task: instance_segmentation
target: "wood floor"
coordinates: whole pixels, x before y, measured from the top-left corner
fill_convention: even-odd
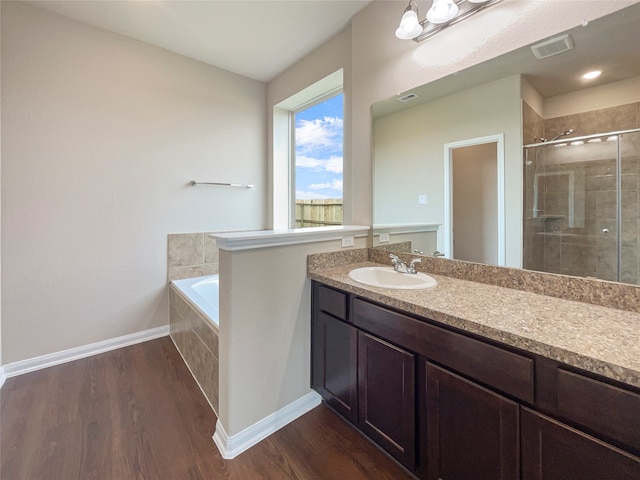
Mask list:
[[[178,480],[253,479],[409,479],[409,475],[357,432],[324,406],[318,407],[232,460],[223,460],[212,440],[216,418],[169,338],[152,341],[8,379],[0,393],[0,478],[14,480],[85,480],[174,479]]]

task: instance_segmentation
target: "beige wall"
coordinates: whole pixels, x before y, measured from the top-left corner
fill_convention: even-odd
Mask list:
[[[24,3],[2,2],[2,298],[3,362],[8,363],[108,339],[168,324],[166,276],[167,233],[259,229],[266,225],[265,85],[148,45],[60,17]],[[253,190],[186,186],[189,180],[254,183]]]
[[[273,171],[278,170],[278,166],[274,167],[274,162],[288,162],[288,158],[281,156],[274,159],[273,122],[273,116],[274,106],[338,70],[343,69],[344,107],[344,129],[343,133],[344,151],[344,178],[351,176],[349,172],[351,144],[351,92],[352,88],[351,71],[351,28],[347,28],[267,84],[267,117],[269,177],[268,212],[270,229],[273,225],[273,190],[274,186]],[[344,204],[343,219],[343,224],[353,224],[349,206],[353,203],[350,199],[351,192],[345,185],[343,197]],[[289,168],[279,168],[280,172],[286,172]],[[279,149],[286,151],[288,147]],[[287,142],[281,138],[277,140]]]
[[[453,215],[453,239],[454,243],[453,258],[472,262],[498,264],[498,215],[497,174],[497,143],[489,143],[453,149],[452,153]]]
[[[411,223],[444,224],[444,144],[504,133],[505,145],[505,178],[506,266],[521,267],[522,234],[522,176],[520,78],[516,75],[481,86],[394,114],[377,119],[374,126],[375,170],[374,180],[375,202],[374,220],[376,224]],[[419,205],[416,198],[420,194],[427,194],[427,205]]]
[[[340,240],[230,252],[220,250],[219,396],[219,419],[229,437],[234,435],[310,392],[310,329],[311,299],[310,282],[307,278],[307,255],[340,250]],[[366,237],[355,238],[355,248],[366,247]]]

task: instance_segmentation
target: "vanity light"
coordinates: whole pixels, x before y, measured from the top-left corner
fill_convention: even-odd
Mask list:
[[[437,33],[445,28],[471,16],[481,10],[500,2],[501,0],[433,0],[424,20],[419,20],[418,8],[416,0],[410,0],[408,5],[405,9],[401,19],[399,27],[396,30],[396,37],[403,39],[412,39],[417,42],[424,40]]]
[[[586,142],[588,143],[601,143],[602,141],[602,139],[600,138],[593,138],[595,139],[591,139]]]
[[[555,144],[554,147],[563,147],[567,146],[567,143],[562,143],[558,144]]]
[[[613,136],[609,136],[606,140],[607,141],[616,141],[618,138],[618,136],[614,135]]]
[[[598,77],[602,74],[602,71],[600,70],[595,70],[586,73],[582,75],[582,78],[586,80],[590,80],[594,79]]]
[[[458,6],[454,2],[453,0],[434,0],[432,6],[427,13],[427,20],[435,24],[439,24],[447,22],[453,19],[457,14],[459,10]]]
[[[574,146],[583,145],[584,143],[584,141],[573,141],[575,142],[571,142],[570,145]]]
[[[418,20],[418,14],[417,5],[414,0],[410,0],[409,4],[405,9],[399,26],[395,33],[399,39],[413,39],[422,33],[423,29]]]

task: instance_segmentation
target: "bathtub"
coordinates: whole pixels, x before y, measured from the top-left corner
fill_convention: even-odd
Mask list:
[[[205,316],[209,318],[217,328],[219,324],[219,301],[219,275],[214,275],[178,280],[173,280],[172,284],[190,300]]]

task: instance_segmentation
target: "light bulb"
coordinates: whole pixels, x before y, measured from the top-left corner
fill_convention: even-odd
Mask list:
[[[433,5],[427,13],[427,20],[430,22],[435,24],[444,23],[453,19],[458,14],[458,6],[451,0],[434,0]]]
[[[423,31],[422,27],[419,23],[418,16],[416,10],[412,8],[407,7],[401,19],[400,25],[396,31],[396,37],[403,39],[412,39],[418,36]]]

